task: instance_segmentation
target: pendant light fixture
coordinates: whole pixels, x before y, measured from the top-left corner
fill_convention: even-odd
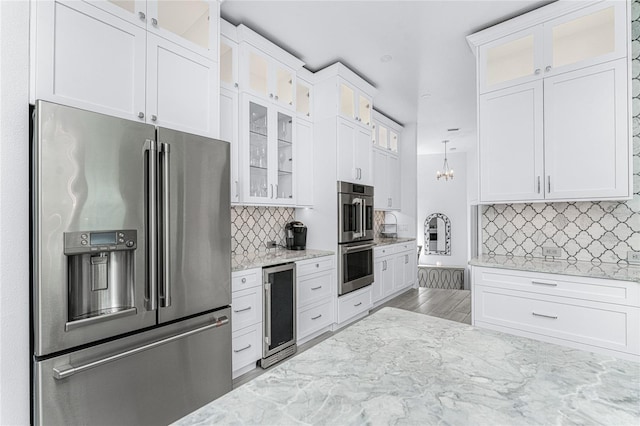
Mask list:
[[[454,173],[453,169],[451,169],[448,163],[447,156],[447,151],[446,147],[449,140],[445,140],[442,142],[445,146],[444,161],[443,167],[444,171],[442,173],[439,169],[436,174],[437,179],[439,180],[443,178],[447,181],[454,178]]]

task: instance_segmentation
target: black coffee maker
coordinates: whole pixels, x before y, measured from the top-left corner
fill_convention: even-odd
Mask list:
[[[306,250],[306,243],[307,227],[301,222],[297,221],[293,221],[286,224],[285,228],[286,236],[286,245],[287,249],[292,250]]]

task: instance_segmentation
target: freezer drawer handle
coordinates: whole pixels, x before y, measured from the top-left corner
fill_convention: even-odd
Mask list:
[[[78,373],[98,367],[110,362],[116,361],[121,359],[180,339],[214,328],[220,327],[229,323],[227,316],[221,316],[213,323],[203,327],[180,334],[133,349],[79,366],[75,367],[69,364],[53,368],[53,377],[58,380],[64,379]]]

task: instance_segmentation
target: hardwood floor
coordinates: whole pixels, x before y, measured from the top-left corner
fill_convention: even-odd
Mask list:
[[[416,289],[411,289],[403,293],[372,310],[371,314],[385,307],[391,307],[411,311],[467,324],[471,324],[471,309],[470,290],[464,290],[434,289],[420,287]],[[236,388],[263,374],[267,370],[257,367],[257,368],[233,380],[233,387]],[[341,331],[334,332],[327,332],[299,346],[295,356],[316,345],[324,340]]]

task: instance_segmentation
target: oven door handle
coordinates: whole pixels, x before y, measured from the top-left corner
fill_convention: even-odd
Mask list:
[[[361,229],[360,236],[363,237],[366,235],[366,200],[363,198],[361,201]]]
[[[346,247],[344,249],[344,253],[348,253],[358,251],[362,251],[366,250],[371,249],[375,246],[375,243],[368,243],[370,244],[365,244],[356,246]]]
[[[359,215],[360,222],[360,226],[358,228],[358,230],[353,232],[353,238],[360,238],[364,236],[363,230],[362,219],[363,216],[362,211],[362,206],[363,200],[360,198],[355,198],[352,200],[352,204],[357,210],[359,207],[360,211],[356,211],[355,215],[356,223]]]

